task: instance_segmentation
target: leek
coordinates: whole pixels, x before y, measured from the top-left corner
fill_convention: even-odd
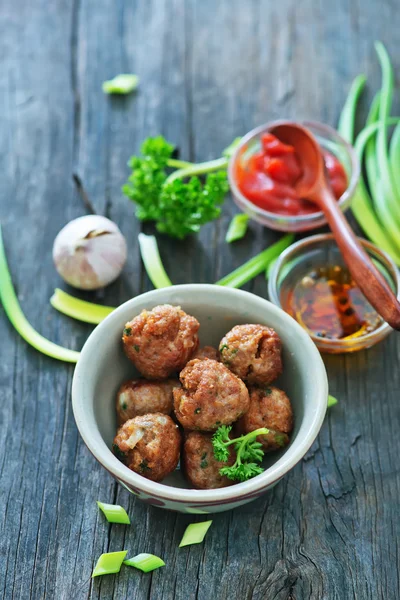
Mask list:
[[[384,193],[380,196],[382,199],[382,203],[385,202],[392,219],[397,226],[396,231],[397,237],[400,237],[400,208],[399,199],[397,196],[388,154],[388,143],[387,130],[385,122],[389,118],[392,103],[393,89],[393,71],[389,56],[384,46],[381,42],[376,42],[375,47],[381,67],[382,73],[382,79],[381,96],[379,110],[379,121],[380,125],[377,135],[377,160],[381,185]]]
[[[99,323],[114,310],[114,307],[100,305],[79,299],[65,292],[58,288],[56,288],[53,295],[50,299],[50,303],[55,309],[64,314],[75,319],[88,323],[95,324]]]
[[[30,324],[21,310],[12,282],[6,258],[2,236],[1,225],[0,227],[0,300],[6,314],[12,324],[16,330],[25,341],[37,350],[50,357],[55,359],[73,363],[76,363],[79,357],[79,352],[69,350],[50,341],[38,333]]]
[[[338,401],[334,396],[330,395],[328,395],[328,399],[327,406],[329,408],[337,404],[338,402]]]
[[[190,524],[186,529],[179,545],[179,547],[183,547],[188,545],[197,544],[202,542],[208,530],[212,523],[212,520],[203,522]]]
[[[238,240],[243,238],[246,235],[249,217],[246,213],[235,215],[231,221],[227,232],[225,240],[228,244]]]
[[[141,255],[147,274],[155,288],[160,288],[169,287],[173,285],[166,272],[162,263],[158,248],[156,237],[140,233],[138,237]]]
[[[269,264],[280,255],[282,251],[288,247],[293,242],[294,238],[293,234],[287,234],[274,244],[251,259],[236,269],[228,275],[216,282],[217,285],[236,288],[240,287],[252,279],[259,274],[266,270]]]
[[[130,524],[130,520],[128,515],[123,507],[119,505],[115,505],[104,503],[97,501],[98,506],[105,516],[108,522],[112,523],[125,524]]]
[[[125,565],[134,567],[146,573],[152,571],[166,565],[165,562],[159,557],[152,554],[145,553],[141,553],[136,556],[124,561]]]
[[[119,573],[122,564],[127,553],[127,551],[119,551],[117,552],[105,553],[100,556],[97,562],[92,574],[92,578],[98,576]]]

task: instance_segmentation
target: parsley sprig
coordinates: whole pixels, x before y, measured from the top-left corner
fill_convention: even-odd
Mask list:
[[[242,482],[262,473],[265,470],[258,464],[262,461],[264,454],[261,443],[256,440],[258,435],[265,435],[269,433],[268,428],[260,428],[237,438],[230,439],[229,435],[233,427],[224,425],[219,427],[213,436],[212,441],[215,458],[219,461],[226,462],[229,458],[229,446],[233,444],[236,454],[236,461],[232,466],[228,466],[220,468],[220,474],[226,476],[232,480],[237,480]]]
[[[141,146],[141,156],[132,156],[128,164],[133,171],[122,190],[136,205],[136,215],[140,221],[155,221],[157,230],[179,239],[185,238],[188,234],[197,233],[202,225],[219,217],[221,211],[220,207],[229,188],[226,171],[229,156],[231,155],[238,140],[225,150],[222,158],[198,164],[194,164],[172,158],[174,147],[161,136],[146,139]],[[168,175],[167,169],[181,167]],[[198,175],[207,175],[203,183]]]

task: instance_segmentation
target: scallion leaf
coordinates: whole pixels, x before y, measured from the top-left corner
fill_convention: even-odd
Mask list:
[[[103,82],[102,87],[104,93],[109,94],[129,94],[137,88],[139,84],[139,79],[137,75],[131,74],[120,74],[110,80]]]
[[[400,122],[396,127],[393,133],[390,145],[390,153],[389,157],[394,181],[396,186],[398,196],[400,196]]]
[[[231,221],[226,235],[225,242],[230,243],[236,241],[243,238],[245,236],[247,229],[249,217],[246,213],[235,215]]]
[[[139,243],[142,259],[147,273],[155,288],[161,288],[168,287],[173,285],[166,272],[162,263],[159,252],[156,237],[139,233]]]
[[[115,505],[104,503],[97,501],[98,506],[105,516],[108,522],[112,523],[125,524],[130,524],[130,520],[128,515],[123,507],[119,505]]]
[[[16,330],[27,343],[42,353],[55,359],[73,363],[76,363],[79,357],[79,352],[69,350],[50,341],[38,333],[30,324],[21,310],[12,282],[6,258],[2,237],[1,226],[0,227],[0,300],[7,316]]]
[[[359,97],[365,86],[366,82],[366,76],[363,74],[359,74],[354,80],[352,84],[340,116],[338,126],[338,131],[348,142],[353,143],[354,137],[355,114]]]
[[[330,395],[328,397],[327,407],[329,408],[337,404],[338,402],[338,401],[334,396]]]
[[[117,552],[105,553],[100,556],[97,562],[92,574],[92,578],[98,576],[117,573],[119,572],[122,564],[127,553],[127,551],[119,551]]]
[[[208,530],[212,523],[212,520],[203,522],[190,524],[186,529],[179,545],[179,547],[183,547],[188,545],[197,544],[202,542]]]
[[[100,305],[95,303],[85,301],[77,298],[65,292],[58,288],[56,288],[53,295],[50,299],[50,302],[53,307],[60,312],[70,317],[87,323],[98,324],[115,309],[113,307]]]
[[[265,270],[272,260],[276,259],[281,253],[285,249],[293,242],[294,238],[293,234],[286,234],[277,242],[242,265],[220,280],[215,283],[218,285],[236,288],[240,287]]]
[[[394,184],[388,154],[388,143],[387,130],[385,122],[390,116],[392,102],[394,77],[392,67],[389,56],[384,45],[380,42],[376,42],[375,47],[381,67],[382,73],[382,83],[379,108],[379,121],[380,125],[377,135],[377,151],[376,155],[379,171],[380,180],[385,201],[393,220],[395,221],[398,227],[398,235],[400,238],[400,198],[398,198]]]
[[[165,562],[159,557],[152,554],[145,553],[141,553],[136,556],[124,561],[124,564],[130,566],[137,568],[146,573],[152,571],[166,565]]]

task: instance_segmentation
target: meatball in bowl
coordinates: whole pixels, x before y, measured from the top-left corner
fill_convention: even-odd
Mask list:
[[[75,371],[72,389],[73,411],[79,431],[88,448],[103,467],[125,487],[143,501],[163,508],[191,513],[219,512],[231,509],[256,499],[271,488],[302,459],[319,433],[326,410],[328,393],[326,372],[317,348],[304,330],[287,314],[269,302],[250,293],[220,286],[199,284],[176,286],[152,291],[130,300],[113,311],[93,332],[83,348]],[[244,436],[263,426],[269,434],[256,436],[264,451],[261,473],[245,481],[234,481],[229,477],[238,460],[237,446],[233,442],[223,460],[214,453],[213,438],[224,427],[231,428],[230,437]]]

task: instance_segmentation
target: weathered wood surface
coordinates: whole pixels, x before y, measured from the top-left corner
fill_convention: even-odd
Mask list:
[[[205,159],[216,156],[232,139],[267,119],[288,116],[320,119],[334,125],[353,76],[364,70],[371,82],[363,110],[380,80],[373,48],[374,39],[385,41],[400,74],[400,22],[398,6],[394,1],[339,2],[206,0],[2,0],[0,11],[0,213],[11,270],[24,311],[32,323],[50,339],[79,350],[91,328],[56,314],[47,302],[59,279],[52,265],[51,248],[56,233],[68,220],[85,212],[71,178],[77,171],[98,211],[115,219],[130,242],[129,262],[122,278],[99,297],[111,305],[151,287],[141,267],[137,243],[139,226],[119,188],[127,175],[126,161],[146,135],[161,133],[178,145],[184,158]],[[0,325],[0,445],[0,597],[7,599],[96,599],[207,600],[213,598],[272,600],[297,599],[394,599],[399,597],[399,456],[400,338],[395,335],[369,352],[326,359],[332,391],[341,401],[329,414],[318,439],[304,461],[263,499],[230,513],[217,515],[204,544],[179,550],[177,546],[184,529],[193,518],[144,506],[115,483],[86,450],[77,432],[71,411],[70,390],[73,368],[37,354],[17,336],[2,314]],[[248,239],[230,247],[222,241],[234,207],[227,201],[221,221],[203,229],[199,238],[181,244],[162,238],[159,246],[173,282],[213,281],[278,237],[254,225]],[[92,564],[103,551],[123,548],[133,553],[147,551],[164,556],[167,567],[148,575],[131,570],[91,581]],[[141,84],[138,95],[110,99],[101,93],[101,81],[123,71],[139,73]],[[124,504],[132,516],[132,527],[108,526],[95,507],[95,499]],[[266,297],[266,282],[261,278],[247,288]]]

